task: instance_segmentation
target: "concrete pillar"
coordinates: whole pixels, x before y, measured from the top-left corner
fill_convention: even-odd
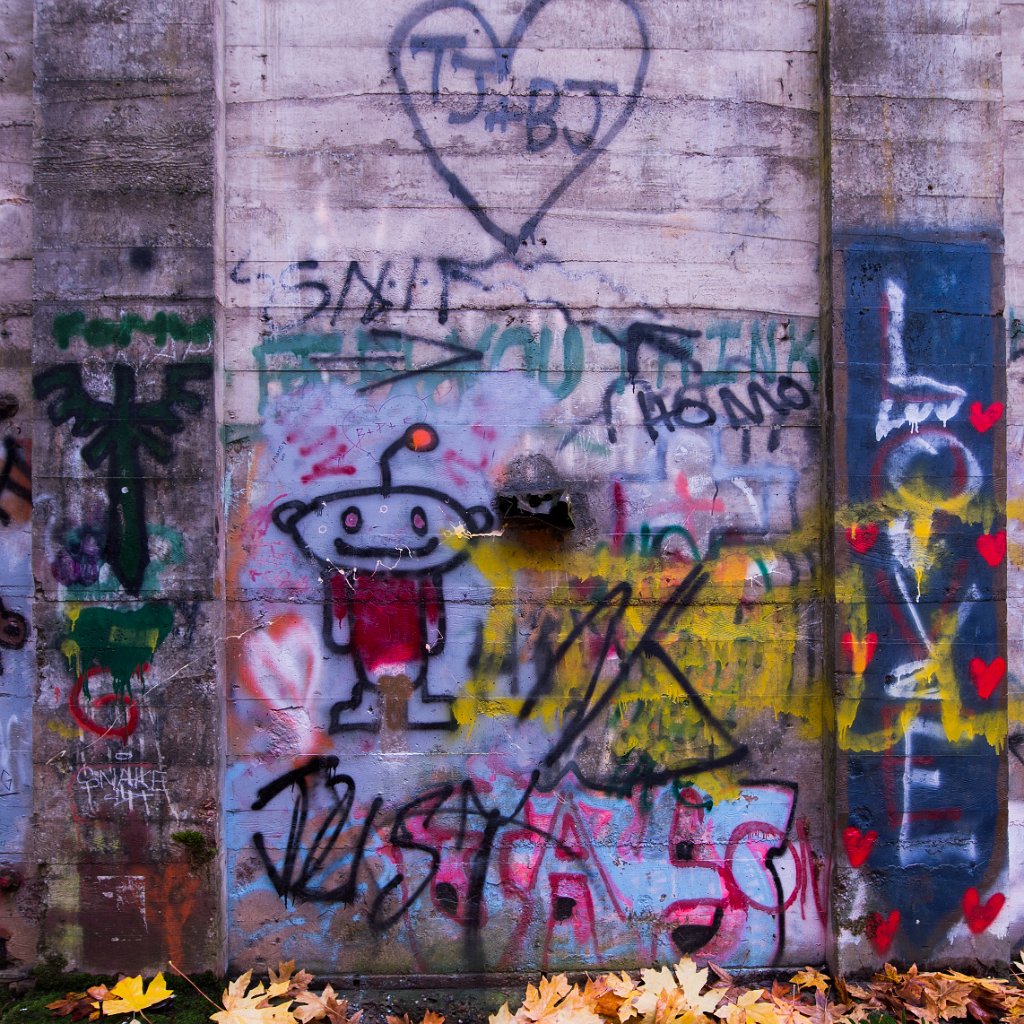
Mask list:
[[[1007,898],[1007,858],[1006,379],[1004,328],[1002,17],[999,3],[869,3],[841,0],[830,7],[831,228],[833,235],[835,504],[836,866],[833,892],[838,966],[847,972],[885,960],[1004,959],[1012,947]]]
[[[30,193],[32,152],[32,0],[14,0],[0,6],[0,153],[0,335],[0,675],[0,976],[33,961],[38,901],[31,860],[32,759],[32,713],[35,674],[34,637],[32,629],[31,526],[31,461],[32,419],[31,374],[32,217]]]
[[[169,958],[187,969],[205,969],[220,963],[221,890],[218,854],[221,750],[218,476],[213,288],[214,88],[213,4],[207,0],[119,5],[41,0],[35,4],[35,101],[32,358],[34,372],[36,480],[32,543],[38,671],[34,728],[34,841],[42,904],[40,955],[58,954],[81,970],[159,970]]]

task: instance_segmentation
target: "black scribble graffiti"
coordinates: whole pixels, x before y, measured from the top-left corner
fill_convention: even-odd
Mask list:
[[[559,668],[575,645],[590,632],[604,630],[599,651],[583,697],[568,706],[562,731],[541,762],[537,786],[548,792],[570,771],[590,789],[626,797],[639,786],[651,787],[676,779],[738,764],[747,757],[748,747],[735,741],[725,724],[717,718],[660,642],[659,636],[670,629],[694,601],[711,576],[699,562],[665,600],[632,650],[626,649],[619,638],[622,622],[633,597],[633,587],[627,583],[617,584],[584,615],[556,649],[547,668],[524,701],[518,718],[523,722],[536,711],[540,698],[554,689]],[[643,751],[620,760],[611,772],[603,775],[580,764],[577,756],[584,752],[586,733],[596,724],[603,726],[605,712],[628,681],[632,671],[644,658],[656,661],[683,692],[712,735],[719,739],[723,749],[670,767],[656,765]],[[611,654],[617,667],[610,679],[601,681]],[[597,748],[605,745],[598,739]]]
[[[454,818],[455,848],[461,852],[469,846],[472,822],[483,821],[483,831],[472,835],[477,844],[473,855],[467,897],[466,938],[467,963],[483,963],[479,940],[485,883],[497,837],[510,824],[560,846],[558,839],[520,817],[536,786],[536,773],[509,812],[487,804],[472,779],[432,787],[390,811],[384,811],[384,798],[379,795],[370,802],[354,842],[341,842],[342,857],[331,857],[347,830],[357,791],[352,777],[338,772],[339,758],[319,755],[260,789],[251,809],[262,810],[284,792],[294,788],[291,820],[282,860],[275,862],[262,832],[254,833],[253,843],[276,892],[284,899],[352,905],[360,891],[359,873],[365,866],[368,842],[375,828],[388,830],[388,843],[398,850],[423,853],[429,858],[425,871],[405,897],[401,893],[407,877],[400,870],[376,890],[369,907],[368,922],[373,931],[384,932],[402,919],[426,892],[442,864],[442,849],[415,840],[408,823],[418,818],[426,828],[435,817]],[[310,787],[321,783],[329,795],[330,807],[309,838],[306,834],[310,826]],[[324,884],[330,876],[336,876],[335,884]]]

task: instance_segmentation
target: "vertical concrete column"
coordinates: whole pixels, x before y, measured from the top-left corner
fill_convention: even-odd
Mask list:
[[[1002,123],[1004,176],[1003,214],[1007,340],[1007,531],[1008,541],[1007,594],[1009,709],[1008,752],[1009,796],[1008,804],[1010,881],[1007,894],[1010,936],[1019,936],[1024,907],[1024,831],[1021,827],[1020,805],[1024,792],[1024,730],[1022,726],[1024,686],[1024,3],[1002,3],[1000,11],[1003,75]]]
[[[840,969],[850,971],[886,960],[1004,959],[1014,936],[1007,907],[1006,373],[1003,310],[1001,19],[999,3],[882,3],[840,0],[830,7],[830,56],[835,412],[837,851],[833,907]]]
[[[31,58],[32,0],[13,0],[0,6],[0,153],[0,326],[0,977],[31,961],[35,948],[35,895],[31,884],[29,819],[32,795],[31,742],[34,666],[31,620],[32,581],[30,571],[31,525],[31,229],[32,73]]]
[[[217,681],[219,543],[213,318],[214,36],[211,0],[112,5],[88,0],[40,0],[35,8],[34,297],[32,328],[36,469],[33,546],[38,673],[34,730],[34,804],[36,855],[46,910],[41,923],[41,949],[86,970],[159,968],[170,958],[187,969],[216,966],[220,949],[221,894],[218,868],[220,697]]]

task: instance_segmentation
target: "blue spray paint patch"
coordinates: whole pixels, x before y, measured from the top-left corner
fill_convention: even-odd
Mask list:
[[[942,719],[942,710],[957,701],[961,719],[994,713],[1005,700],[1002,686],[978,685],[977,664],[991,664],[1001,652],[995,597],[1002,588],[1001,565],[990,565],[978,547],[978,536],[1004,530],[993,477],[1001,371],[1001,318],[993,296],[992,249],[989,243],[870,239],[843,246],[845,271],[846,483],[851,515],[869,531],[848,541],[852,578],[863,582],[867,628],[854,607],[840,610],[840,634],[849,629],[838,656],[839,669],[861,679],[861,697],[852,729],[856,738],[893,732],[895,743],[883,752],[848,757],[849,826],[879,835],[867,864],[875,888],[867,909],[883,916],[899,911],[897,946],[918,957],[961,918],[964,893],[991,875],[1001,788],[998,754],[983,737],[952,742]],[[908,725],[899,718],[912,706],[918,710]]]

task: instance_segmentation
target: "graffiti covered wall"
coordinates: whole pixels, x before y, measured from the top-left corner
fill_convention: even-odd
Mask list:
[[[33,848],[41,935],[37,955],[100,970],[183,961],[200,970],[219,957],[220,882],[215,865],[195,854],[219,845],[218,766],[220,745],[218,543],[212,271],[212,15],[194,4],[182,23],[174,11],[122,10],[91,4],[37,6],[34,21],[36,131],[33,174],[32,370],[34,482],[31,543],[35,631]]]
[[[526,5],[389,4],[354,33],[337,27],[315,42],[339,57],[331,82],[295,62],[304,16],[264,29],[239,10],[226,25],[236,89],[228,108],[228,391],[228,758],[226,792],[230,959],[290,957],[340,973],[422,974],[635,964],[693,953],[736,965],[822,957],[829,869],[821,784],[821,740],[827,714],[820,656],[818,479],[820,386],[814,205],[813,12],[790,6],[773,26],[791,55],[755,55],[792,83],[787,92],[723,77],[734,30],[709,24],[700,29],[715,95],[679,105],[671,133],[665,117],[693,41],[666,11],[630,0]],[[697,263],[730,259],[711,230],[711,207],[737,232],[727,279],[713,280]],[[743,124],[770,116],[789,140],[766,149],[743,140]],[[329,163],[304,155],[330,124]],[[703,156],[688,152],[698,133],[710,140]],[[681,209],[679,189],[703,193]],[[666,192],[638,185],[665,176]]]
[[[13,44],[31,38],[32,3],[15,2],[0,10],[0,38],[5,40],[3,100],[5,160],[0,171],[0,225],[0,273],[4,283],[0,296],[0,509],[0,976],[18,962],[32,959],[36,940],[32,854],[29,827],[33,796],[32,733],[35,646],[32,628],[31,517],[32,410],[31,393],[31,228],[32,76],[30,46]]]
[[[897,242],[873,239],[844,244],[842,264],[846,284],[841,349],[846,377],[846,483],[842,523],[846,549],[838,559],[836,630],[843,653],[841,695],[837,705],[837,741],[845,756],[847,823],[842,834],[850,869],[859,873],[851,894],[866,936],[877,954],[912,957],[954,931],[981,936],[997,920],[1005,902],[1005,827],[1000,827],[1006,796],[1005,626],[995,599],[1004,588],[1006,531],[997,457],[1005,409],[1001,375],[993,370],[1002,332],[991,242]]]
[[[641,966],[689,954],[733,967],[1005,959],[1024,934],[1021,864],[1021,331],[1020,4],[598,0],[389,0],[344,3],[23,4],[4,7],[3,165],[0,421],[0,971],[55,956],[89,970],[299,963],[340,978],[476,977],[522,971]]]

